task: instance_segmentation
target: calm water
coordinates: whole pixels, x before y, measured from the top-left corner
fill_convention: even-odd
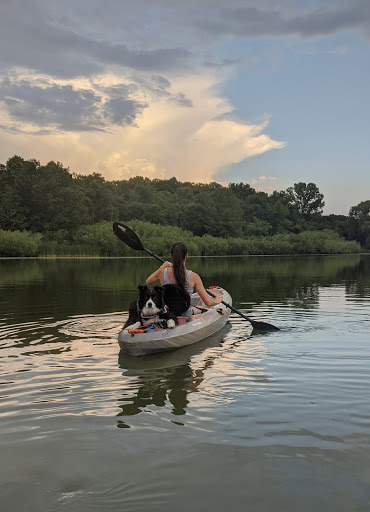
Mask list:
[[[119,355],[116,337],[138,284],[157,266],[152,259],[80,260],[0,260],[0,477],[1,511],[158,511],[302,511],[349,512],[370,510],[370,255],[289,258],[258,257],[189,259],[189,267],[199,272],[207,285],[221,284],[233,295],[234,305],[254,318],[282,327],[280,332],[253,336],[249,324],[235,314],[223,332],[196,345],[170,353],[138,358]]]

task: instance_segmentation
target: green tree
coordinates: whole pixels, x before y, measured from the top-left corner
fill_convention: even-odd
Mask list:
[[[256,193],[256,190],[251,187],[248,183],[244,183],[240,182],[242,183],[229,183],[228,187],[238,199],[244,201],[250,196]]]
[[[268,198],[268,206],[267,217],[269,222],[271,226],[271,230],[270,234],[275,234],[292,232],[294,223],[294,220],[291,215],[291,211],[289,207],[289,202],[285,198],[284,193],[274,191]]]
[[[88,175],[76,175],[75,177],[79,190],[83,193],[87,200],[88,214],[89,219],[87,223],[92,224],[106,220],[112,220],[119,215],[119,208],[115,199],[115,184],[106,182],[104,177],[101,174],[93,172],[95,173]]]
[[[1,192],[0,203],[0,228],[7,230],[20,230],[29,229],[30,225],[30,201],[32,197],[32,182],[37,169],[38,162],[34,160],[26,161],[19,156],[15,156],[7,160],[6,166],[2,165],[0,169],[0,188]]]
[[[305,218],[308,219],[316,214],[322,214],[323,208],[326,204],[323,200],[324,196],[320,192],[317,186],[313,183],[308,183],[298,182],[300,183],[295,183],[293,187],[289,187],[286,191],[290,204],[297,208],[299,214]]]
[[[370,249],[370,200],[366,200],[351,208],[349,212],[349,228],[350,238],[358,241],[361,245],[367,249]]]
[[[269,222],[254,217],[251,223],[248,224],[245,229],[245,234],[248,236],[265,236],[269,234],[271,230],[271,226]]]
[[[67,233],[76,230],[80,225],[88,222],[87,207],[87,200],[83,192],[76,187],[76,183],[68,169],[64,168],[61,163],[52,161],[44,166],[40,166],[35,174],[31,188],[30,211],[30,227],[32,231],[53,233],[59,230],[65,230]]]
[[[268,195],[264,192],[257,192],[251,195],[248,195],[242,203],[243,219],[247,224],[252,223],[254,219],[258,219],[268,221]]]
[[[180,217],[180,226],[184,229],[188,229],[197,236],[202,236],[210,232],[209,217],[209,211],[205,205],[196,203],[189,203],[184,209]]]

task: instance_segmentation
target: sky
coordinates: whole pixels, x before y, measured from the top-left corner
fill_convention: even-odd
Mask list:
[[[370,105],[370,0],[364,0],[134,0],[0,0],[0,164],[15,155],[38,160],[42,165],[54,159],[78,174],[101,173],[107,180],[124,179],[137,175],[162,179],[176,177],[179,181],[234,183],[244,182],[261,191],[284,190],[298,182],[314,182],[325,196],[325,214],[348,214],[350,207],[370,198],[370,145],[368,140]]]

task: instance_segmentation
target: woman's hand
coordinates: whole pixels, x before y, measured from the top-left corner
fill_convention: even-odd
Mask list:
[[[146,283],[148,285],[150,285],[158,281],[158,279],[161,283],[163,279],[163,272],[165,268],[172,267],[172,263],[165,261],[159,268],[147,278]]]
[[[220,296],[216,296],[213,300],[214,301],[214,305],[220,304],[222,302],[222,298]]]
[[[174,266],[173,265],[171,262],[167,261],[165,261],[161,266],[160,268],[163,269],[170,267]]]

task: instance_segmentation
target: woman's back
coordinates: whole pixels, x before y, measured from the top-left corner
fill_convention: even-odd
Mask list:
[[[173,272],[172,273],[171,279],[168,272],[168,268],[165,268],[163,273],[162,286],[164,286],[165,290],[164,298],[166,303],[177,316],[192,316],[191,297],[193,290],[189,283],[189,279],[192,271],[187,271],[185,278],[185,282],[184,289],[176,284]]]
[[[162,285],[171,284],[177,284],[175,279],[174,274],[172,267],[168,267],[164,269]],[[190,285],[190,279],[192,272],[191,270],[186,270],[184,289],[191,295],[194,291],[194,287]]]

